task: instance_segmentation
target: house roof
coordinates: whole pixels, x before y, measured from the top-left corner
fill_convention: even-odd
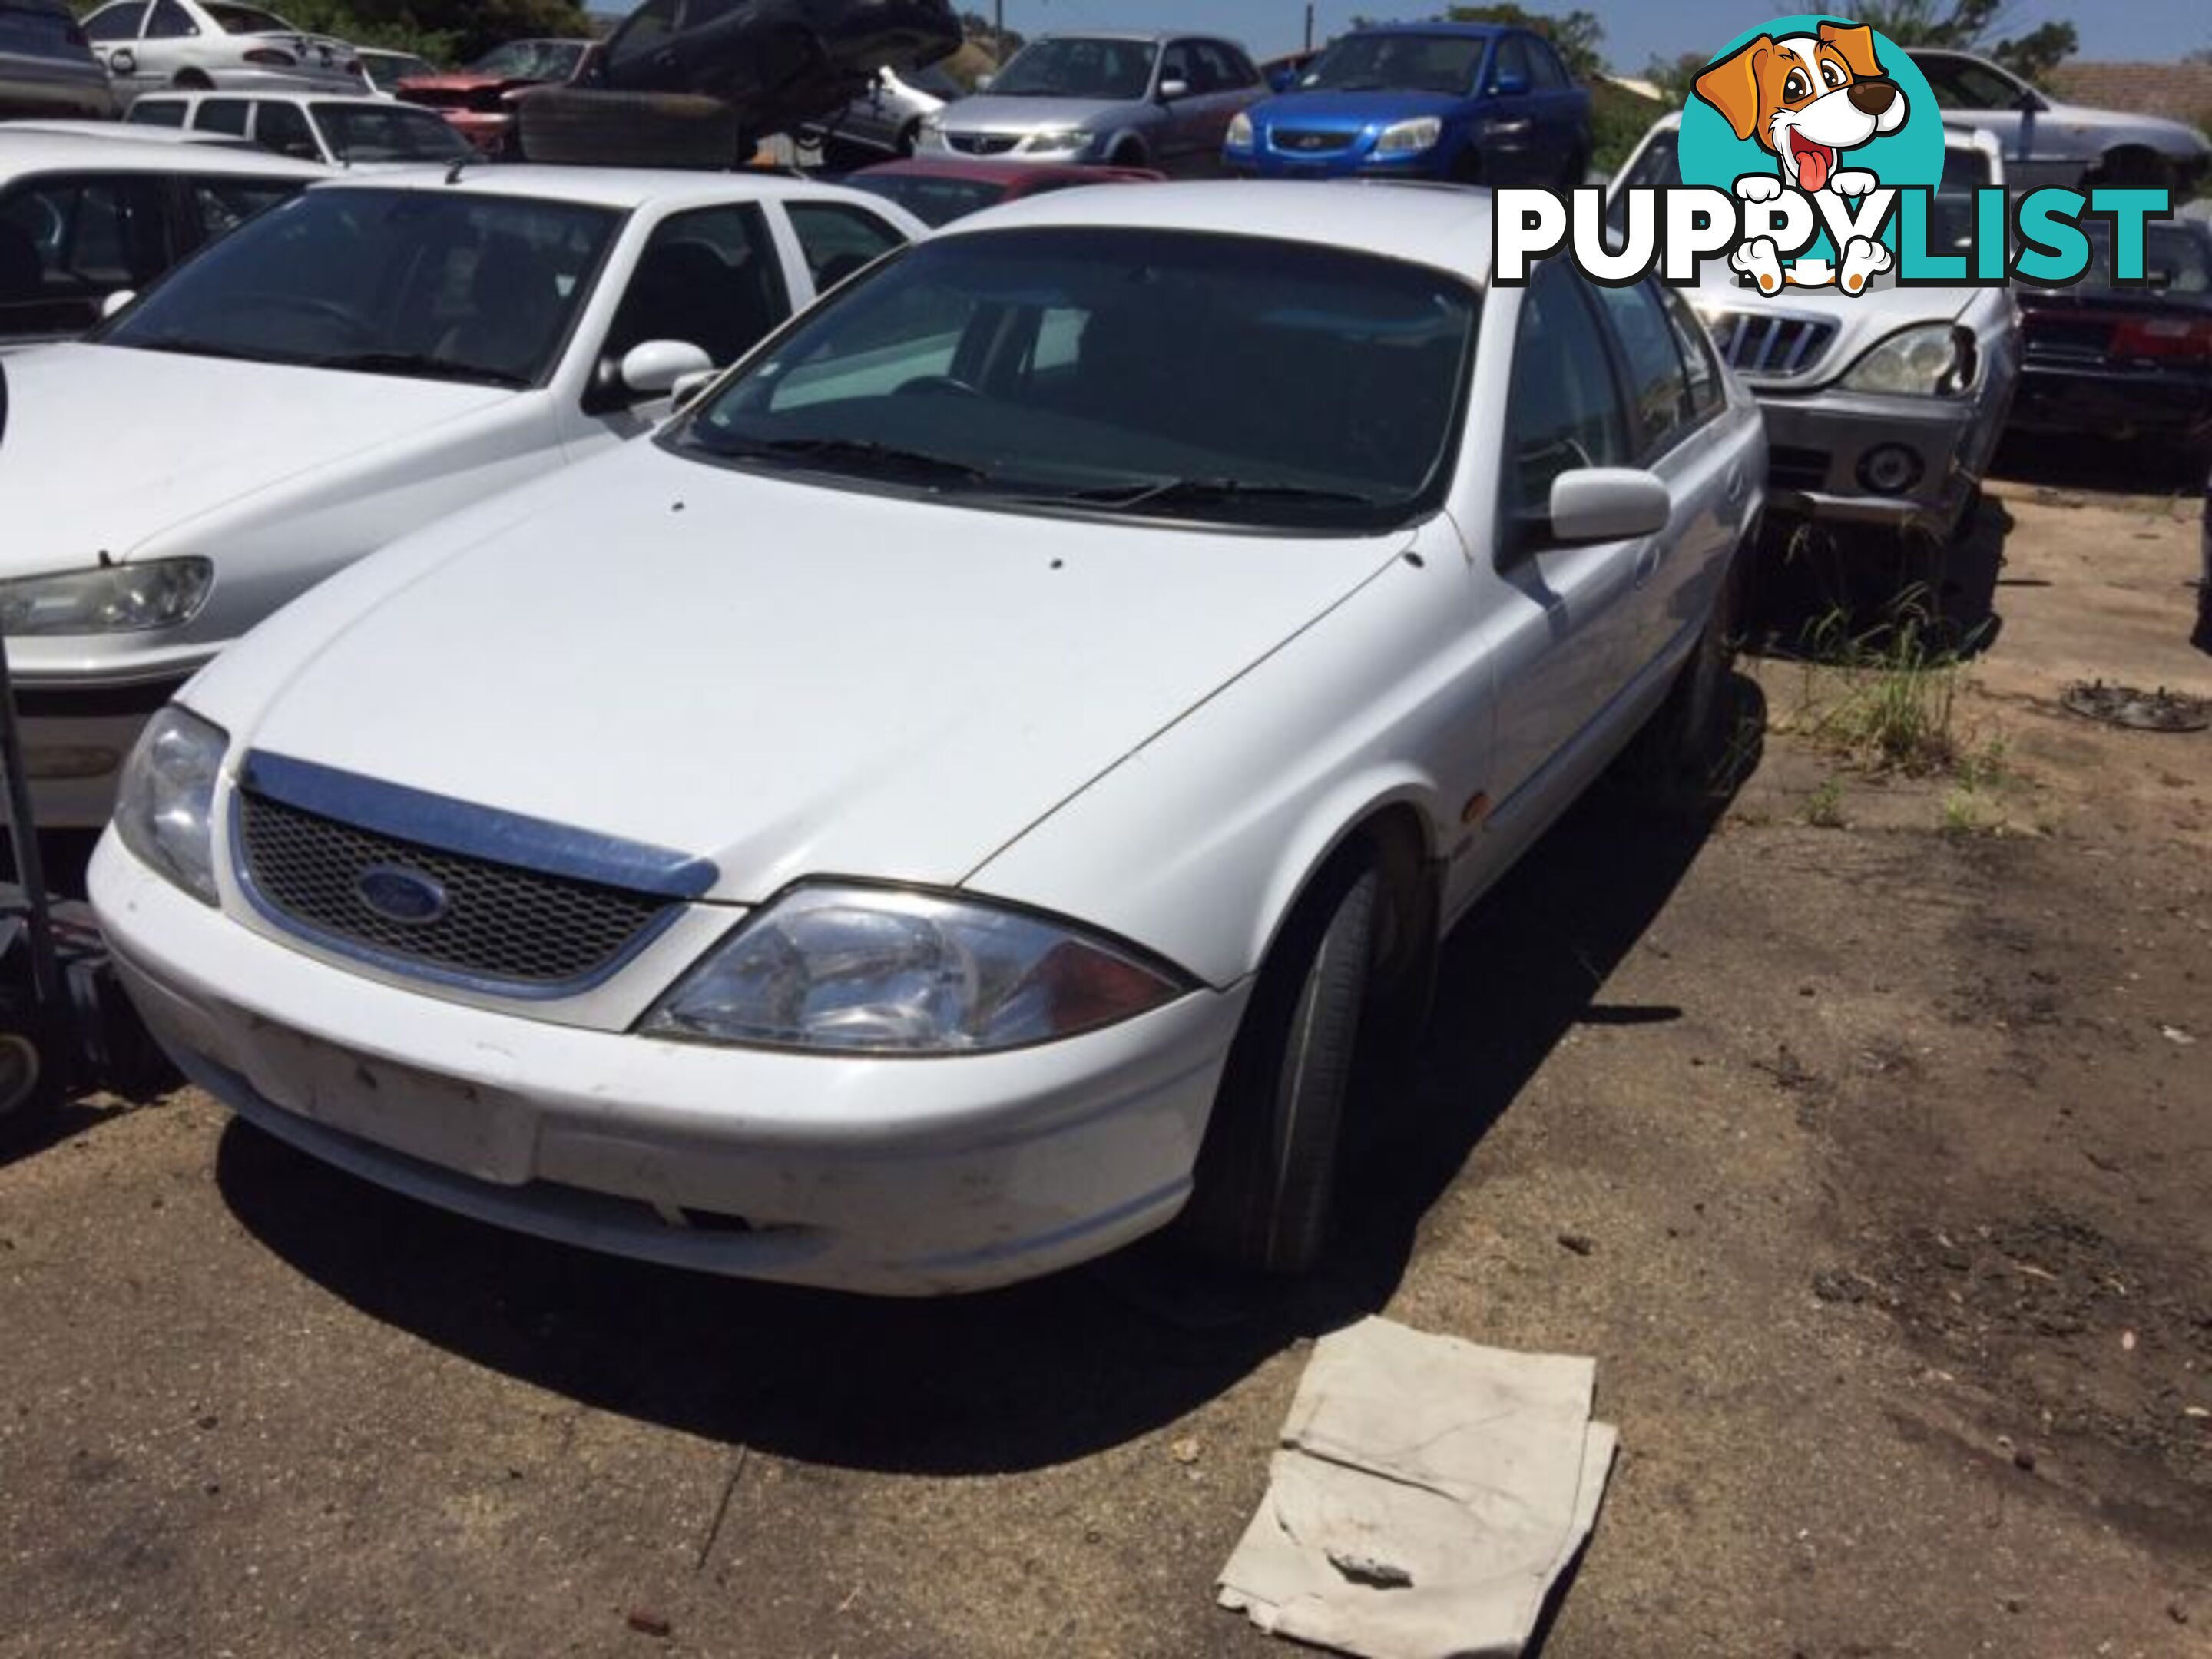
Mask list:
[[[2092,62],[2068,61],[2050,72],[2049,83],[2063,100],[2082,106],[2160,116],[2201,126],[2212,125],[2212,64],[2165,62]]]

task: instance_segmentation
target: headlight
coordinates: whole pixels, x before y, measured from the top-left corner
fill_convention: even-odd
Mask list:
[[[1225,143],[1228,148],[1237,149],[1249,149],[1254,146],[1255,137],[1253,124],[1248,113],[1240,111],[1233,118],[1226,131]]]
[[[1048,154],[1068,154],[1087,149],[1092,142],[1092,134],[1081,131],[1037,132],[1028,138],[1026,148],[1030,153]]]
[[[1885,339],[1864,354],[1844,378],[1842,384],[1849,390],[1912,396],[1951,396],[1966,388],[1975,377],[1973,336],[1965,329],[1947,324],[1929,324],[1906,329]]]
[[[143,731],[123,771],[114,817],[116,830],[125,848],[169,880],[210,905],[218,902],[213,868],[212,817],[216,788],[228,739],[222,730],[177,705],[170,705],[156,714]]]
[[[1375,152],[1378,156],[1416,154],[1432,149],[1442,137],[1442,122],[1437,117],[1425,117],[1401,121],[1384,129],[1376,141]]]
[[[1170,973],[1064,924],[944,894],[825,885],[799,889],[744,923],[649,1013],[639,1029],[646,1035],[811,1050],[907,1055],[983,1052],[1052,1041],[1109,1024],[1170,1001],[1188,988]]]
[[[9,635],[80,635],[151,630],[187,623],[199,612],[213,584],[213,565],[204,558],[185,557],[0,581],[0,632]]]

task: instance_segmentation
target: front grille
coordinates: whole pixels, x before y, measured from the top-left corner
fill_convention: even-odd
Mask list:
[[[1837,326],[1827,321],[1767,313],[1729,311],[1707,313],[1706,325],[1722,355],[1738,372],[1784,379],[1809,372],[1818,365],[1833,339]]]
[[[1279,130],[1272,133],[1271,143],[1280,152],[1304,155],[1315,155],[1340,152],[1351,147],[1357,135],[1348,132],[1304,130]]]
[[[1788,446],[1769,446],[1769,481],[1777,487],[1815,490],[1825,487],[1832,459],[1827,452],[1813,448]]]
[[[319,815],[249,790],[240,794],[241,865],[257,895],[278,920],[337,946],[455,975],[538,990],[585,981],[616,962],[672,907],[671,899],[436,849]],[[436,884],[447,900],[442,913],[428,921],[400,921],[369,906],[359,889],[364,873],[379,868],[401,870]]]
[[[1020,135],[949,133],[945,136],[951,148],[962,153],[972,155],[990,156],[1006,154],[1014,150],[1022,140]]]

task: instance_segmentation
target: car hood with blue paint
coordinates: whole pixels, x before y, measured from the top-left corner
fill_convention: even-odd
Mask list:
[[[1255,128],[1265,131],[1276,126],[1342,131],[1430,116],[1447,119],[1463,109],[1468,100],[1458,96],[1414,90],[1376,89],[1370,90],[1320,90],[1287,94],[1264,101],[1250,112]]]

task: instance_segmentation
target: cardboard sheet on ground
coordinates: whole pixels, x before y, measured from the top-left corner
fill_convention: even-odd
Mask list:
[[[1317,1342],[1272,1461],[1270,1489],[1220,1577],[1220,1599],[1267,1631],[1370,1659],[1481,1659],[1522,1653],[1553,1583],[1591,1532],[1618,1439],[1614,1429],[1589,1420],[1595,1366],[1590,1359],[1507,1352],[1371,1318]]]

